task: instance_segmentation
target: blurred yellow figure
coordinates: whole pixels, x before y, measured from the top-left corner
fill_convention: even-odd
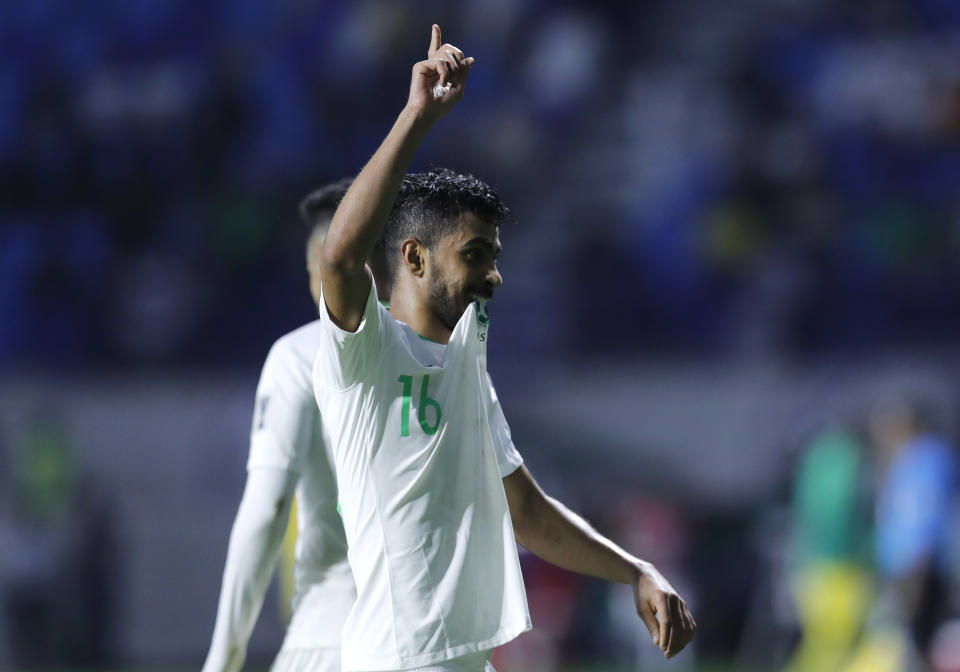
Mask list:
[[[854,564],[838,562],[822,562],[803,571],[795,583],[795,589],[803,634],[801,643],[786,668],[786,672],[828,672],[842,669],[862,630],[862,625],[871,603],[872,587],[868,572]],[[855,668],[873,670],[878,668]]]
[[[905,635],[899,628],[889,626],[872,629],[866,636],[863,643],[851,659],[848,665],[843,668],[843,672],[903,672],[906,660],[906,646]]]
[[[843,429],[830,429],[814,437],[799,463],[795,482],[793,508],[794,527],[792,580],[801,634],[800,643],[785,667],[785,672],[838,672],[855,649],[873,599],[872,573],[870,567],[869,501],[864,487],[869,471],[864,450],[851,431]]]
[[[298,505],[297,498],[293,497],[288,524],[281,548],[281,558],[278,564],[277,573],[279,584],[279,602],[278,609],[281,620],[284,624],[288,624],[292,615],[292,601],[294,594],[294,577],[293,573],[298,535],[297,516]]]

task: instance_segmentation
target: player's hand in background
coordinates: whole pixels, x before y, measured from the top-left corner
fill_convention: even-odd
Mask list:
[[[433,122],[448,112],[462,98],[467,77],[474,62],[473,57],[465,57],[460,49],[450,44],[442,44],[440,27],[434,23],[432,27],[431,37],[427,60],[416,63],[413,68],[409,97],[407,107]]]
[[[635,602],[638,614],[648,628],[653,641],[664,653],[665,657],[670,658],[680,652],[692,638],[696,628],[696,624],[685,602],[666,579],[652,564],[643,562],[633,582]]]

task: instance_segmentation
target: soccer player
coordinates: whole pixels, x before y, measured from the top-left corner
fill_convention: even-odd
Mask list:
[[[523,465],[492,402],[486,372],[486,342],[490,321],[485,304],[502,282],[496,263],[505,208],[491,188],[476,178],[442,170],[404,177],[415,151],[433,124],[459,102],[473,61],[451,44],[442,44],[439,26],[433,26],[427,60],[414,64],[407,104],[377,151],[351,185],[338,208],[321,251],[320,345],[313,372],[314,387],[335,463],[350,563],[357,585],[357,600],[347,617],[341,642],[344,672],[423,669],[460,672],[486,669],[490,651],[531,627],[514,540],[546,560],[567,569],[633,585],[638,613],[667,658],[678,653],[692,637],[695,625],[684,601],[652,565],[632,556],[593,530],[587,523],[544,494]],[[393,283],[389,309],[380,305],[367,260],[382,234]]]
[[[303,670],[339,672],[340,630],[356,594],[346,557],[346,541],[338,512],[336,483],[323,435],[321,419],[310,380],[314,355],[318,347],[318,320],[280,337],[270,350],[258,384],[250,450],[247,482],[231,534],[214,632],[203,672],[234,672],[242,667],[248,642],[282,546],[292,501],[297,501],[297,553],[293,564],[294,586],[291,623],[273,668],[274,672]],[[310,291],[316,305],[320,298],[319,250],[333,215],[351,180],[345,179],[314,191],[300,204],[300,213],[308,228],[306,254]],[[381,248],[376,249],[369,262],[378,286],[389,292],[390,278]],[[509,433],[490,382],[492,410],[501,423],[497,431]]]
[[[319,321],[314,321],[279,338],[268,353],[257,389],[246,485],[230,537],[214,633],[203,672],[235,672],[243,666],[248,641],[272,576],[288,521],[291,502],[296,492],[299,535],[294,570],[294,593],[292,619],[273,669],[277,672],[300,670],[340,672],[339,648],[341,627],[355,598],[354,582],[346,558],[346,540],[337,508],[336,481],[326,447],[311,382],[311,371],[318,341]],[[346,180],[315,190],[301,203],[300,212],[308,225],[307,268],[314,302],[319,301],[319,248],[335,209],[350,182]]]

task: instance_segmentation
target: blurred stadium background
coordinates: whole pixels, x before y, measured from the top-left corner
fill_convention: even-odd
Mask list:
[[[38,0],[0,5],[0,670],[77,666],[94,671],[199,667],[209,643],[229,531],[243,482],[255,382],[271,341],[312,318],[295,205],[309,189],[359,170],[405,101],[410,65],[424,54],[431,22],[477,60],[464,101],[427,141],[414,167],[436,164],[475,173],[498,187],[517,219],[503,234],[505,286],[492,306],[491,369],[520,450],[544,485],[630,549],[657,563],[690,601],[700,627],[694,646],[666,666],[649,642],[625,592],[523,559],[535,628],[497,655],[500,672],[527,670],[959,670],[955,601],[960,559],[955,471],[960,355],[960,6],[955,0],[651,0],[640,2],[534,0],[310,1]],[[267,667],[283,633],[282,599],[273,588],[249,649],[252,668]],[[921,434],[941,448],[933,470],[909,467]],[[919,434],[905,406],[927,421]]]

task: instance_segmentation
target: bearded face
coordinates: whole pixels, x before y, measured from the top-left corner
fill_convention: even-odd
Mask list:
[[[443,237],[427,250],[426,300],[429,311],[444,327],[452,331],[472,301],[478,298],[489,300],[503,281],[495,263],[500,249],[499,232],[497,226],[481,219],[472,212],[465,212],[459,218],[460,227],[455,231]]]
[[[469,301],[465,299],[455,282],[450,281],[439,265],[433,267],[429,285],[429,293],[428,298],[431,312],[436,315],[443,325],[452,331],[462,315]]]

